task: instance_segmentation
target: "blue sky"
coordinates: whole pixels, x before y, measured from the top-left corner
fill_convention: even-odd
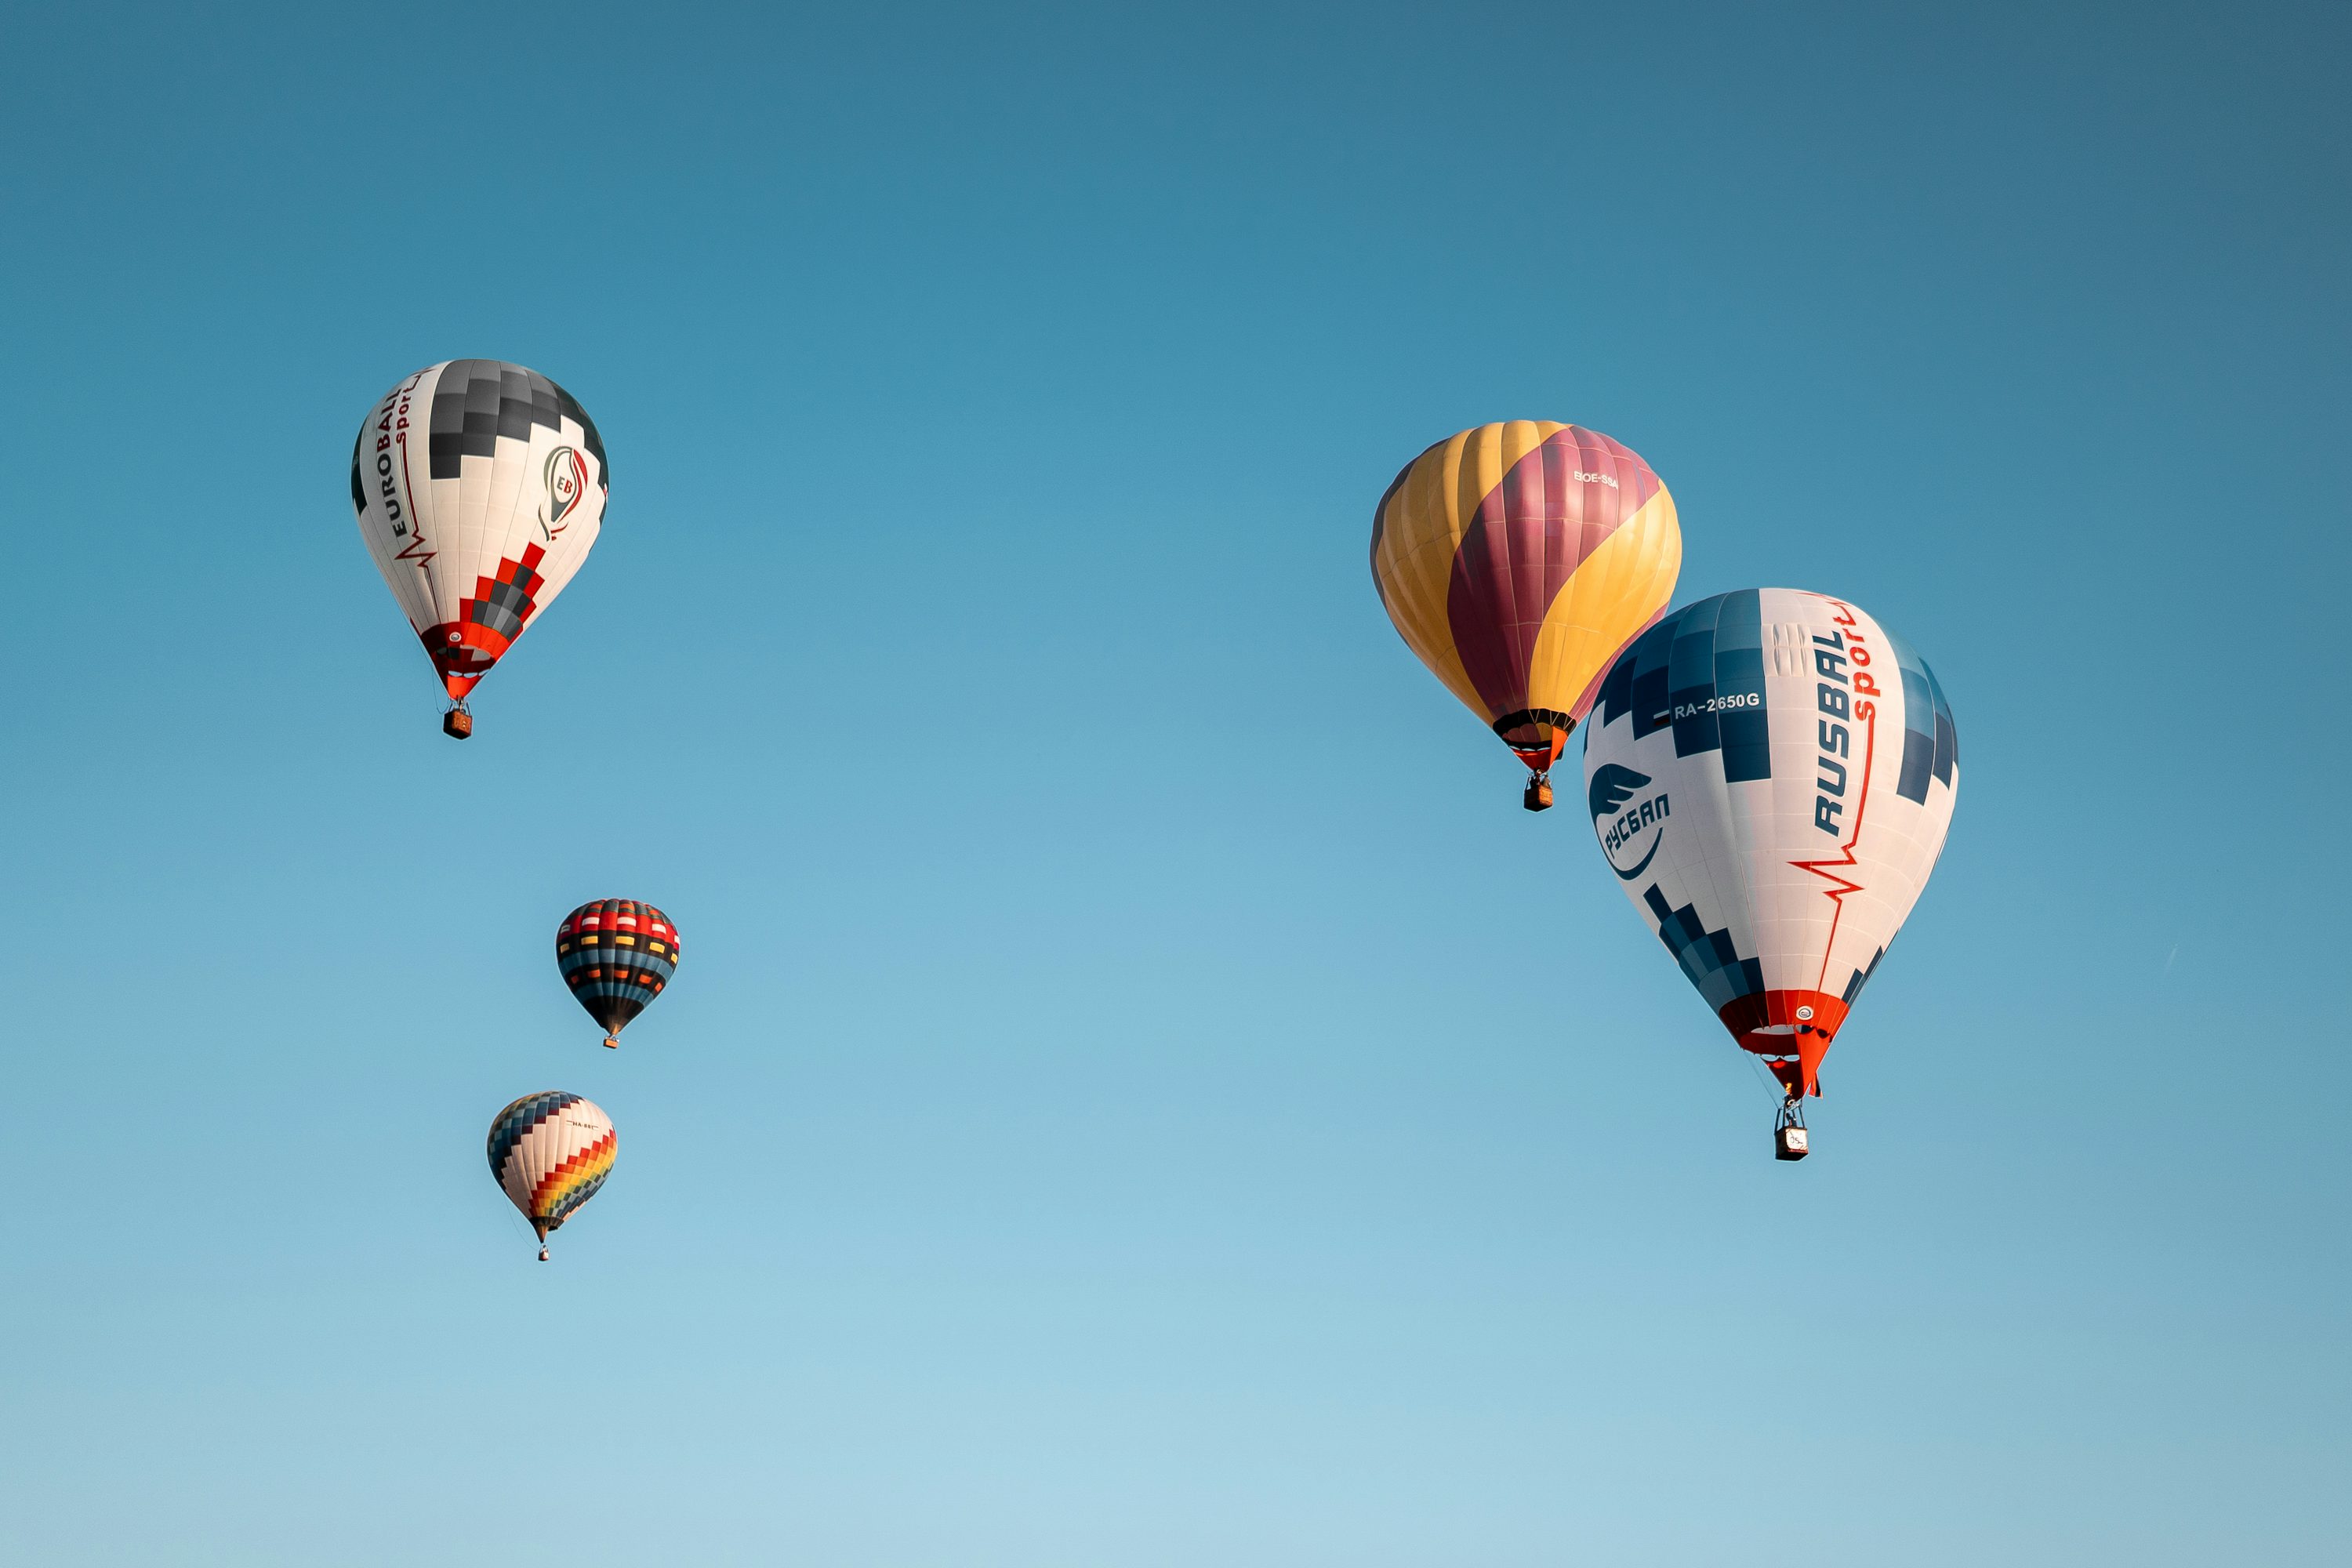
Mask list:
[[[2318,7],[1601,8],[235,8],[229,13],[14,6],[0,57],[0,498],[11,637],[9,1046],[0,1110],[0,1557],[41,1563],[1044,1565],[2340,1562],[2352,1538],[2346,1333],[2343,726],[2334,691],[2347,493],[2347,24]],[[1388,628],[1363,562],[1371,506],[1400,463],[1458,426],[1508,416],[1573,418],[1628,441],[1675,491],[1688,551],[1677,602],[1758,584],[1826,589],[1864,605],[1935,663],[1964,733],[1962,798],[1939,873],[1829,1064],[1811,1162],[1769,1162],[1769,1098],[1619,895],[1575,813],[1521,814],[1517,770]],[[545,370],[598,418],[614,470],[606,533],[568,595],[478,692],[475,742],[441,739],[435,682],[351,526],[343,465],[370,399],[419,364],[478,354]],[[618,1173],[541,1268],[480,1158],[492,1112],[548,1086],[597,1099],[622,1130]],[[686,935],[678,984],[610,1054],[554,974],[554,921],[597,895],[655,900]]]

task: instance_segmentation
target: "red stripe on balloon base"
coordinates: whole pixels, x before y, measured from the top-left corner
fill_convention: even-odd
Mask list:
[[[1794,1092],[1818,1096],[1818,1067],[1847,1016],[1848,1005],[1837,997],[1814,990],[1790,989],[1769,991],[1736,998],[1719,1010],[1718,1017],[1742,1049],[1769,1058],[1796,1058],[1792,1071],[1783,1072],[1776,1063],[1775,1073]]]

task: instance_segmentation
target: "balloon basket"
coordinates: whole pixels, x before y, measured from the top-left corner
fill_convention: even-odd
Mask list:
[[[1776,1121],[1774,1149],[1776,1161],[1785,1162],[1801,1161],[1809,1154],[1809,1136],[1798,1101],[1791,1100],[1785,1102]]]
[[[1539,775],[1530,779],[1523,795],[1523,807],[1529,812],[1538,812],[1550,808],[1554,803],[1554,792],[1547,776]]]
[[[445,734],[454,739],[462,740],[469,738],[473,731],[473,721],[469,711],[462,707],[453,707],[444,714],[442,727]]]
[[[607,1048],[617,1049],[620,1044],[616,1037],[609,1036],[603,1040],[602,1044]]]

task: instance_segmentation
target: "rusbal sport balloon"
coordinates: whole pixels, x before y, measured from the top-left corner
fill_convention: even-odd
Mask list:
[[[541,1243],[540,1260],[548,1261],[547,1237],[600,1190],[614,1166],[617,1141],[613,1122],[598,1106],[576,1094],[551,1089],[510,1102],[494,1120],[488,1140],[488,1163],[504,1193],[533,1226]]]
[[[1374,582],[1395,627],[1420,659],[1533,771],[1523,803],[1537,811],[1552,804],[1549,774],[1573,727],[1584,718],[1612,656],[1661,614],[1671,597],[1682,555],[1675,503],[1662,482],[1633,450],[1598,432],[1552,422],[1512,421],[1468,429],[1430,447],[1400,472],[1376,509],[1370,554]]]
[[[1937,679],[1917,654],[1853,605],[1812,592],[1753,588],[1703,600],[1660,620],[1613,663],[1585,732],[1586,800],[1604,858],[1632,901],[1740,1047],[1766,1059],[1786,1092],[1776,1144],[1782,1159],[1804,1154],[1801,1097],[1819,1093],[1819,1066],[1925,886],[1945,842],[1958,784],[1956,726]]]
[[[608,473],[599,432],[577,402],[551,380],[519,365],[495,360],[454,360],[419,370],[384,395],[361,428],[352,462],[352,498],[360,530],[377,565],[428,655],[451,702],[444,731],[461,740],[472,731],[467,695],[568,584],[598,538],[607,500]]]
[[[601,900],[583,904],[563,919],[555,936],[558,968],[573,996],[606,1033],[604,1045],[617,1048],[619,1032],[663,991],[673,977],[681,952],[677,928],[660,910],[634,900]]]

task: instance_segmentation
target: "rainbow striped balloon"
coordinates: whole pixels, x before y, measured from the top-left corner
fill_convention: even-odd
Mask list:
[[[553,1089],[522,1097],[509,1105],[494,1119],[487,1142],[490,1171],[511,1202],[531,1223],[541,1243],[541,1260],[547,1260],[546,1237],[598,1192],[611,1173],[616,1157],[617,1135],[611,1120],[598,1106],[576,1094]]]

